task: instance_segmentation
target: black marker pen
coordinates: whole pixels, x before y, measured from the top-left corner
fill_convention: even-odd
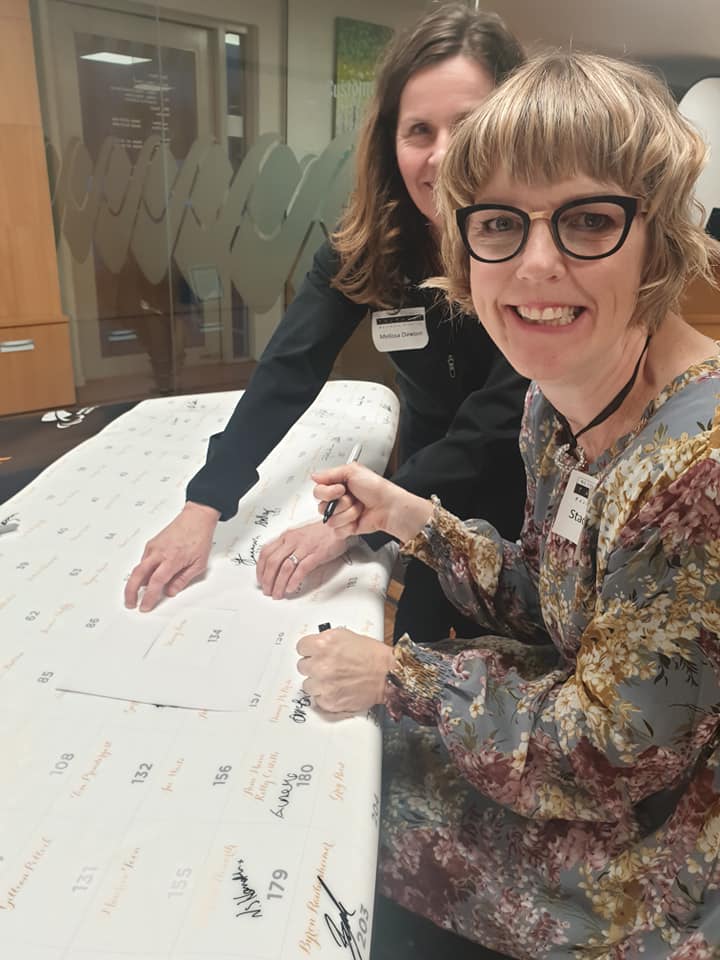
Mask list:
[[[335,499],[328,502],[323,515],[322,522],[325,523],[331,518],[338,503],[338,499]],[[362,451],[362,443],[358,443],[353,448],[346,462],[348,464],[355,462],[358,460]]]

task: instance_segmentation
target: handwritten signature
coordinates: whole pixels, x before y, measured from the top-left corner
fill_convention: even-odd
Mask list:
[[[305,723],[307,718],[306,712],[310,707],[312,702],[310,697],[304,693],[300,692],[297,697],[293,698],[292,702],[295,706],[292,713],[290,715],[290,719],[296,723]]]
[[[279,508],[263,508],[256,516],[254,521],[255,525],[259,525],[265,528],[267,528],[271,518],[278,515],[281,512]]]
[[[348,950],[353,960],[362,960],[362,955],[350,926],[349,918],[355,915],[356,911],[350,911],[336,898],[322,878],[318,875],[318,880],[338,911],[337,921],[328,914],[324,914],[325,922],[336,944]]]
[[[258,535],[252,539],[250,546],[250,553],[249,558],[243,557],[242,553],[238,553],[232,560],[233,563],[240,566],[256,566],[260,545],[260,536]]]
[[[261,903],[254,888],[252,888],[248,880],[248,876],[244,871],[244,862],[241,858],[238,862],[236,870],[232,876],[233,881],[240,882],[242,893],[232,898],[240,910],[236,913],[236,917],[243,917],[248,916],[254,919],[262,917],[262,910]]]

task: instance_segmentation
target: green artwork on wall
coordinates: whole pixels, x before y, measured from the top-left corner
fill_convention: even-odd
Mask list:
[[[335,136],[357,128],[362,118],[365,107],[373,92],[376,67],[380,56],[394,32],[390,27],[349,18],[335,18],[335,59],[333,132]]]

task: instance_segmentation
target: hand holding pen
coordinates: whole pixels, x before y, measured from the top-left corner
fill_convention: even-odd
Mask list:
[[[322,522],[325,523],[331,518],[338,504],[339,498],[328,501],[323,514]],[[352,449],[345,465],[347,465],[358,461],[362,451],[362,443],[357,443]]]
[[[349,462],[342,466],[328,469],[313,474],[316,485],[312,494],[320,501],[319,510],[328,521],[332,515],[331,527],[344,536],[384,531],[404,543],[419,532],[432,515],[433,507],[431,501],[412,494],[378,475],[364,466]]]

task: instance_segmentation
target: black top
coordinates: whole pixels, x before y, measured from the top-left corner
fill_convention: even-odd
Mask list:
[[[446,302],[436,291],[424,290],[409,282],[403,306],[425,305],[429,342],[425,348],[389,353],[397,371],[397,383],[401,396],[400,445],[401,467],[391,480],[406,489],[424,497],[436,492],[446,507],[460,517],[476,516],[489,520],[509,539],[518,536],[526,487],[517,441],[527,381],[514,372],[474,316],[450,315]],[[219,509],[223,521],[236,513],[239,499],[258,481],[257,467],[316,398],[328,377],[338,353],[371,307],[354,303],[330,285],[339,261],[328,241],[316,253],[311,270],[269,342],[247,387],[223,432],[210,438],[207,461],[187,486],[187,499]],[[375,547],[388,539],[384,534],[369,538]]]

